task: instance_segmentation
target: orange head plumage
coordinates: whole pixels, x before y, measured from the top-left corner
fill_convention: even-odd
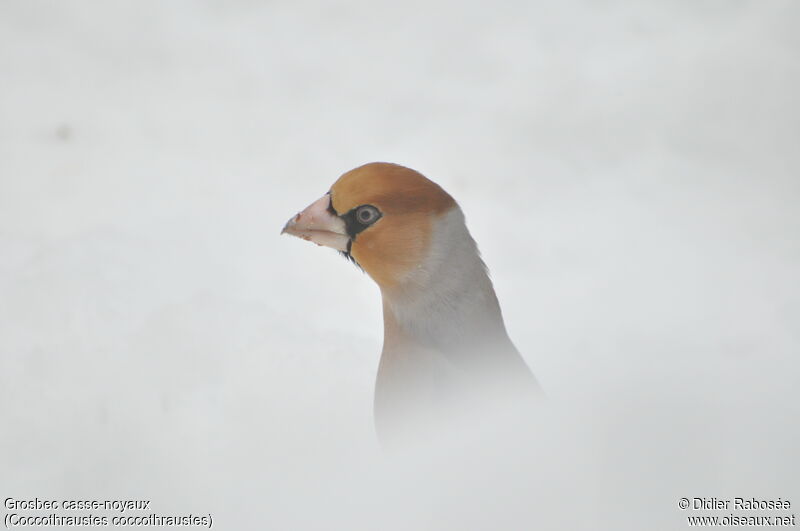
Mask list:
[[[423,261],[430,245],[432,226],[436,219],[457,205],[452,197],[438,185],[414,170],[396,164],[373,162],[344,173],[332,186],[328,193],[290,220],[284,228],[284,232],[339,250],[354,261],[384,289],[391,289]]]

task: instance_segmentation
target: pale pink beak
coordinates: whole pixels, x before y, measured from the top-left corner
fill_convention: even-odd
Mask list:
[[[286,233],[320,245],[329,247],[346,252],[349,240],[343,220],[329,211],[330,201],[330,195],[326,194],[289,220],[280,233]]]

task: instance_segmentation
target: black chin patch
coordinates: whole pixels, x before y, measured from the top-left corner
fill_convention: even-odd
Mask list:
[[[352,238],[348,240],[347,249],[346,251],[339,251],[342,256],[347,260],[351,262],[363,272],[364,270],[360,265],[353,257],[351,253],[352,242]]]

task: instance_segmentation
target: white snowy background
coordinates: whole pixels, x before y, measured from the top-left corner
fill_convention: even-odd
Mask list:
[[[150,499],[155,514],[212,513],[215,528],[228,529],[639,529],[684,529],[689,513],[676,506],[680,496],[784,498],[800,510],[800,109],[800,4],[790,0],[759,1],[351,2],[17,0],[0,2],[0,496],[21,499]],[[371,420],[372,389],[382,338],[379,292],[370,279],[333,252],[278,234],[285,220],[315,199],[344,171],[373,159],[408,164],[439,183],[459,201],[492,274],[511,336],[548,393],[548,404],[526,438],[497,441],[396,468],[377,446]]]

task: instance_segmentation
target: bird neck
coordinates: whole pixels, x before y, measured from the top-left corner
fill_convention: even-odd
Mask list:
[[[434,222],[428,253],[424,260],[397,285],[389,289],[382,289],[385,334],[384,351],[411,346],[441,350],[453,349],[479,341],[507,339],[499,305],[485,265],[481,259],[478,249],[465,224],[463,212],[456,206]]]
[[[461,210],[456,207],[433,223],[432,239],[427,257],[396,287],[381,287],[384,318],[384,345],[377,373],[374,399],[376,428],[382,439],[414,432],[421,426],[440,426],[463,419],[477,411],[492,411],[493,404],[512,398],[538,392],[538,384],[506,333],[497,297],[475,243],[467,230]]]

